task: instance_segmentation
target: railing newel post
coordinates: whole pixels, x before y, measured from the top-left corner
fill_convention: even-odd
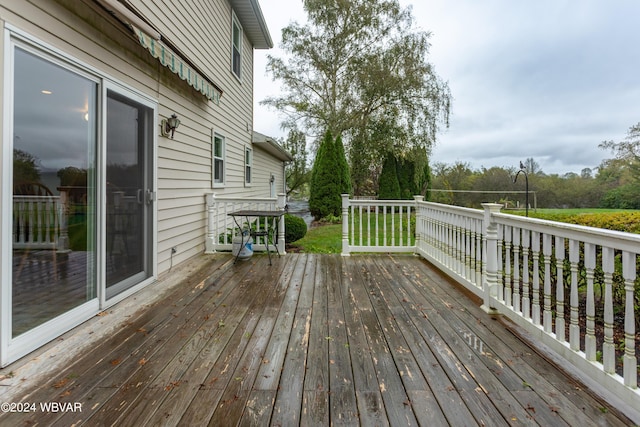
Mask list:
[[[56,230],[56,235],[58,235],[57,252],[70,252],[70,244],[68,232],[68,219],[70,210],[69,203],[69,196],[67,190],[61,190],[57,205],[58,224],[59,230]]]
[[[285,217],[284,215],[279,218],[278,229],[277,242],[278,250],[280,254],[286,254],[285,227]],[[277,196],[276,206],[276,210],[285,211],[287,206],[286,200],[287,198],[285,193],[279,193]]]
[[[349,217],[348,212],[350,203],[349,198],[349,194],[342,194],[342,249],[341,256],[350,256],[349,240],[348,236],[349,228]]]
[[[414,254],[417,254],[421,248],[421,244],[423,232],[421,212],[420,204],[424,201],[424,196],[420,195],[414,195],[415,205],[415,229]],[[411,236],[409,231],[408,238]]]
[[[484,300],[482,307],[484,311],[490,314],[500,314],[494,303],[497,299],[497,271],[498,267],[497,260],[497,240],[498,236],[497,229],[497,224],[493,219],[493,215],[500,212],[502,205],[493,203],[483,203],[484,212],[483,225],[483,232],[485,239],[486,272],[484,276],[483,284]]]
[[[205,201],[207,209],[207,228],[205,240],[205,254],[211,254],[216,253],[215,231],[214,216],[215,218],[216,194],[214,193],[210,193],[205,195]]]

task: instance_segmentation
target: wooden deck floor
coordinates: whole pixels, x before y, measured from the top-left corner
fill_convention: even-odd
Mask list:
[[[228,255],[214,256],[206,267],[187,278],[159,302],[134,317],[115,334],[78,356],[69,366],[15,399],[25,402],[60,402],[81,405],[81,411],[14,413],[0,415],[0,425],[232,426],[237,425],[272,426],[318,425],[409,426],[540,425],[553,426],[630,425],[630,421],[594,397],[518,339],[504,324],[480,311],[478,304],[445,280],[423,260],[410,256],[351,256],[288,254],[269,264],[266,255],[230,266]]]

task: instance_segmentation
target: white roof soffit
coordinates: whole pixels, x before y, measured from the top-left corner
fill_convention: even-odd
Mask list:
[[[229,0],[232,7],[243,28],[243,30],[256,49],[269,49],[274,47],[269,30],[261,10],[258,0]]]
[[[258,147],[264,150],[279,160],[289,162],[294,160],[291,154],[272,138],[255,131],[254,130],[252,143]]]

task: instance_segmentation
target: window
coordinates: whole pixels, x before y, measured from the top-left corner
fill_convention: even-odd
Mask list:
[[[252,152],[251,148],[247,147],[245,147],[245,185],[250,185],[251,183],[251,179],[252,159]]]
[[[213,182],[213,187],[219,187],[224,185],[224,173],[225,151],[225,141],[224,137],[214,132],[213,137]]]
[[[242,41],[242,28],[239,23],[234,13],[232,19],[232,71],[236,76],[239,80],[241,77],[241,63]]]

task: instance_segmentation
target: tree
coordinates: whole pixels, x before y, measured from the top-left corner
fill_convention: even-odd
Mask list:
[[[298,126],[308,134],[317,135],[326,130],[343,137],[348,146],[356,190],[364,187],[368,170],[381,166],[380,161],[388,151],[398,154],[416,146],[429,149],[435,141],[437,132],[442,123],[447,124],[451,98],[448,85],[441,80],[427,60],[430,33],[414,30],[411,9],[403,9],[396,0],[302,0],[309,21],[304,24],[293,23],[283,29],[281,47],[288,56],[287,60],[269,56],[267,69],[286,91],[281,95],[269,98],[262,102],[288,115],[286,126]]]
[[[311,176],[309,205],[310,211],[316,220],[332,215],[337,216],[341,215],[341,209],[342,205],[341,194],[346,193],[350,193],[351,190],[348,165],[345,158],[344,149],[340,137],[334,140],[330,131],[327,131],[323,140],[318,149]]]
[[[593,172],[591,168],[583,168],[580,174],[581,178],[585,179],[589,179],[593,177]]]
[[[472,171],[469,163],[464,163],[459,161],[450,166],[443,163],[437,163],[433,166],[432,173],[432,188],[438,190],[471,190],[477,174]],[[432,192],[430,200],[435,202],[460,206],[471,206],[470,193],[463,193],[444,191]]]
[[[541,175],[545,173],[541,170],[539,163],[537,162],[532,158],[527,158],[524,163],[525,168],[526,172],[530,175],[534,175],[536,174]]]
[[[624,159],[630,161],[636,161],[640,160],[640,122],[637,123],[629,128],[625,140],[617,143],[611,140],[602,142],[599,147],[603,149],[607,149],[613,151],[617,159]]]
[[[604,195],[602,203],[603,207],[618,208],[640,208],[640,122],[630,127],[624,140],[619,142],[609,141],[602,142],[598,147],[611,150],[614,154],[616,158],[603,162],[598,173],[597,179],[601,181],[605,180],[613,184],[608,192]]]
[[[27,183],[35,183],[40,181],[39,159],[31,154],[22,150],[14,149],[13,152],[13,179],[14,185],[19,185]]]
[[[286,150],[291,154],[294,160],[286,166],[287,195],[295,191],[302,189],[309,181],[309,170],[307,164],[308,160],[305,134],[297,130],[290,130],[286,139],[283,145]]]
[[[397,163],[393,154],[389,153],[386,158],[380,175],[379,186],[379,199],[384,200],[397,200],[401,198],[401,191],[398,178]]]

